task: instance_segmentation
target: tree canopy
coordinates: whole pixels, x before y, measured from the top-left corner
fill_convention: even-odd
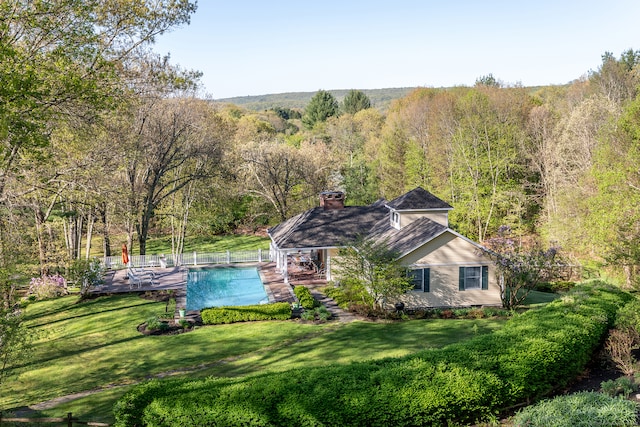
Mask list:
[[[371,108],[371,102],[369,98],[364,92],[357,90],[350,90],[344,98],[342,102],[342,111],[347,114],[354,114],[362,110],[366,109]]]
[[[0,26],[0,263],[39,267],[30,275],[60,271],[73,260],[99,253],[107,256],[124,242],[131,252],[147,252],[147,239],[171,233],[175,251],[181,251],[185,236],[255,229],[276,223],[317,205],[319,191],[338,189],[345,191],[347,204],[369,204],[381,198],[390,200],[420,185],[452,205],[450,227],[481,243],[497,236],[501,225],[508,225],[516,237],[528,237],[569,251],[573,261],[610,267],[630,286],[637,285],[639,241],[637,229],[640,180],[637,171],[639,56],[633,49],[618,57],[606,52],[598,69],[568,85],[531,88],[503,85],[490,74],[479,79],[474,86],[444,89],[418,88],[383,107],[371,108],[369,99],[361,90],[348,91],[340,105],[330,91],[317,91],[302,113],[277,104],[258,111],[196,99],[198,72],[184,70],[150,51],[154,37],[187,22],[196,5],[186,1],[136,2],[84,2],[65,0],[57,2],[2,2],[0,10],[7,17]],[[103,247],[94,247],[97,234]]]
[[[320,90],[314,95],[305,109],[305,112],[302,118],[302,122],[308,129],[312,129],[316,123],[323,122],[329,118],[338,114],[339,108],[338,103],[334,96],[329,91]]]

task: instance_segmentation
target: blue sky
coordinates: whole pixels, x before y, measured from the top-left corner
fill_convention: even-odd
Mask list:
[[[173,62],[184,68],[203,71],[203,92],[216,99],[229,97],[303,91],[312,92],[321,89],[370,89],[396,87],[447,87],[457,85],[473,85],[478,77],[490,74],[508,84],[520,83],[526,86],[568,83],[599,67],[602,53],[609,50],[617,57],[626,49],[640,50],[640,0],[593,1],[545,0],[532,1],[410,0],[343,0],[305,1],[200,0],[190,24],[158,37],[154,50],[162,54],[170,53]]]

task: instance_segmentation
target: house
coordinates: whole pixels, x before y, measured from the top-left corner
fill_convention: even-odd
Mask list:
[[[283,275],[287,284],[289,280],[290,259],[297,254],[308,254],[317,265],[322,265],[326,273],[327,280],[339,279],[331,265],[340,250],[361,235],[384,244],[400,255],[399,262],[409,268],[414,279],[414,290],[402,296],[402,301],[409,308],[455,307],[501,305],[501,290],[496,278],[495,267],[482,246],[449,228],[448,214],[453,207],[422,188],[419,187],[389,202],[381,200],[367,206],[344,206],[345,194],[337,191],[321,193],[319,206],[287,220],[268,230],[271,241],[270,247],[272,259],[276,260],[276,267]]]

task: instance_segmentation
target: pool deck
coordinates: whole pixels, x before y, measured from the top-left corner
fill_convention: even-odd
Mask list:
[[[90,291],[94,294],[139,293],[151,291],[174,290],[176,300],[176,311],[175,318],[179,319],[179,310],[186,308],[186,282],[188,266],[178,266],[165,268],[157,267],[145,268],[145,270],[152,271],[155,277],[152,283],[144,283],[140,286],[130,286],[126,269],[107,271],[103,285]],[[260,263],[258,268],[270,302],[296,302],[291,284],[285,284],[282,275],[276,271],[276,263]],[[326,280],[310,274],[306,277],[303,276],[293,282],[296,285],[304,285],[312,288],[326,284]],[[188,320],[197,320],[199,312],[187,312],[185,316]],[[246,265],[234,264],[230,266],[240,267]]]

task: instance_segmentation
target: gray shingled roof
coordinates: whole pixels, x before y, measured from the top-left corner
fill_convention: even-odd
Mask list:
[[[427,191],[420,187],[418,187],[393,200],[386,205],[396,210],[418,210],[441,209],[453,209],[450,205]]]
[[[423,189],[419,187],[387,203],[382,199],[369,206],[350,206],[334,210],[326,210],[321,207],[316,207],[289,219],[268,230],[269,234],[279,249],[287,249],[341,247],[350,243],[360,236],[366,236],[379,243],[384,243],[391,249],[403,255],[421,246],[446,230],[446,226],[437,223],[427,218],[420,218],[399,230],[390,225],[389,207],[398,210],[453,209],[450,205]]]
[[[343,246],[353,241],[360,235],[369,234],[374,225],[383,219],[388,222],[388,211],[382,200],[371,205],[358,207],[354,206],[347,206],[342,209],[326,210],[321,207],[316,207],[289,219],[268,230],[269,234],[277,246],[282,249],[333,247]]]
[[[398,253],[398,255],[404,255],[417,248],[449,229],[445,226],[437,223],[427,218],[420,218],[399,230],[393,227],[388,219],[379,221],[374,227],[368,237],[372,239],[379,244],[385,244],[388,249]]]

